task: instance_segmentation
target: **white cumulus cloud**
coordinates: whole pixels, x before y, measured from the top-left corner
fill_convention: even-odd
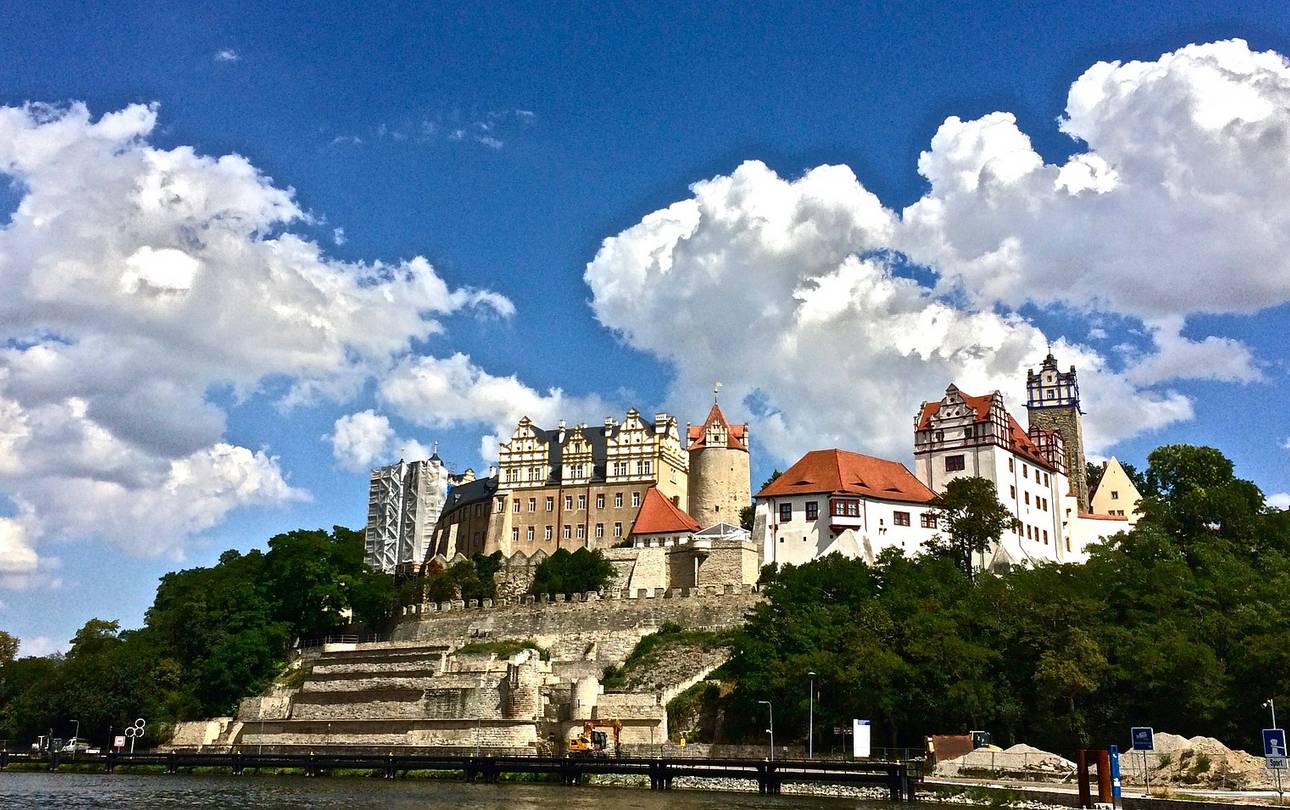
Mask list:
[[[398,438],[387,417],[369,409],[363,411],[345,415],[336,420],[329,438],[334,458],[343,468],[353,471],[364,471],[372,467],[391,463],[396,460],[395,455],[410,461],[428,458],[432,451],[416,440]]]
[[[439,429],[482,425],[488,432],[481,440],[480,454],[486,460],[496,459],[496,444],[499,439],[508,439],[520,418],[528,416],[541,426],[552,427],[562,418],[571,423],[582,421],[593,423],[621,411],[618,406],[610,405],[597,396],[570,396],[557,387],[543,392],[526,385],[514,375],[500,376],[491,374],[477,366],[465,354],[457,353],[445,358],[423,356],[407,358],[379,383],[378,398],[404,419],[424,427]]]
[[[927,195],[904,211],[898,242],[912,257],[939,270],[944,284],[958,287],[977,300],[1018,306],[1024,303],[1061,303],[1081,310],[1102,309],[1152,319],[1200,313],[1246,313],[1290,300],[1290,209],[1283,204],[1290,192],[1290,63],[1277,52],[1252,52],[1243,40],[1187,46],[1150,62],[1098,62],[1071,86],[1061,129],[1086,148],[1062,164],[1044,164],[1011,114],[995,113],[973,121],[946,120],[919,161],[919,170],[931,183]]]
[[[728,175],[694,184],[692,197],[644,217],[640,223],[606,240],[586,271],[597,318],[632,344],[668,361],[676,371],[668,401],[681,412],[699,411],[713,380],[722,380],[733,415],[754,417],[757,440],[782,462],[814,447],[844,446],[899,458],[907,457],[912,443],[912,419],[921,400],[939,398],[950,381],[970,392],[1003,391],[1015,412],[1022,413],[1026,369],[1036,367],[1047,351],[1047,337],[1020,316],[960,306],[894,271],[891,257],[880,251],[890,246],[897,221],[846,167],[820,167],[795,180],[783,179],[759,162],[747,162]],[[1105,358],[1084,347],[1058,340],[1053,351],[1081,368],[1090,445],[1094,450],[1139,431],[1157,428],[1191,415],[1191,402],[1177,393],[1144,390],[1108,370]],[[1006,150],[985,161],[1000,176],[1013,176],[1019,169]],[[949,169],[937,169],[949,183],[964,187],[975,181]]]
[[[423,257],[392,263],[339,262],[326,255],[318,244],[287,230],[294,223],[312,223],[287,188],[278,186],[240,155],[204,156],[190,147],[158,148],[148,142],[158,120],[155,106],[135,105],[94,119],[82,103],[63,107],[32,105],[0,108],[0,170],[22,195],[0,237],[0,491],[23,510],[25,535],[7,540],[12,565],[22,565],[41,537],[107,538],[134,553],[182,557],[186,539],[213,527],[234,508],[290,502],[308,496],[291,485],[270,451],[236,446],[224,441],[225,411],[207,398],[213,387],[231,388],[237,398],[278,393],[284,407],[325,396],[344,399],[411,350],[414,342],[443,331],[442,317],[471,308],[507,316],[514,311],[510,301],[491,291],[449,287]]]

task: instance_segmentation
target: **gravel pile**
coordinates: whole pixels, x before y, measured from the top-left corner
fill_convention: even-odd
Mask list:
[[[948,777],[985,773],[1017,776],[1022,778],[1045,779],[1055,776],[1063,776],[1074,770],[1075,764],[1059,755],[1028,745],[1019,743],[1003,750],[978,749],[957,758],[937,763],[934,775]]]
[[[1220,789],[1266,789],[1272,787],[1273,779],[1262,757],[1256,757],[1246,752],[1229,748],[1215,738],[1202,736],[1188,738],[1168,733],[1156,733],[1154,737],[1155,750],[1146,755],[1152,786],[1185,786]],[[1122,781],[1128,784],[1143,784],[1143,756],[1137,752],[1125,752],[1121,757]]]

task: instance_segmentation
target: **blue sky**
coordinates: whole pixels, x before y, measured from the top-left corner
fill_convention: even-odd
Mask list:
[[[1284,76],[1233,48],[1165,55],[1240,37],[1252,52],[1290,53],[1290,21],[1280,4],[761,4],[754,7],[533,5],[261,9],[230,3],[219,8],[12,3],[0,47],[0,103],[15,110],[0,132],[1,220],[11,242],[0,241],[0,336],[9,352],[0,381],[0,436],[21,423],[30,436],[0,471],[0,513],[10,520],[0,626],[28,640],[28,652],[60,646],[91,615],[139,623],[162,572],[212,562],[225,547],[253,548],[281,529],[362,522],[368,462],[432,441],[455,467],[487,467],[489,437],[520,408],[538,418],[596,421],[629,405],[700,421],[714,376],[725,382],[727,412],[753,421],[755,481],[808,448],[835,445],[907,460],[913,410],[948,384],[1005,388],[1050,339],[1065,362],[1080,362],[1096,451],[1141,464],[1152,447],[1174,440],[1218,445],[1269,494],[1290,492],[1285,338],[1289,271],[1277,232],[1290,159],[1278,128],[1290,116],[1285,95],[1254,96]],[[299,290],[275,286],[271,261],[237,263],[207,238],[255,194],[297,210],[230,233],[257,249],[292,233],[319,250],[305,263],[351,279],[378,260],[385,268],[303,307],[336,343],[302,372],[267,348],[310,343],[275,320]],[[122,219],[144,173],[131,157],[186,150],[202,156],[242,155],[258,182],[195,163],[177,195],[207,189],[185,218]],[[124,297],[71,305],[65,288],[39,289],[33,256],[62,256],[53,276],[78,262]],[[1115,75],[1139,89],[1123,98],[1097,96],[1081,114],[1067,108],[1072,86],[1097,64],[1136,60],[1158,70]],[[1076,203],[1024,180],[1088,152],[1101,156]],[[363,297],[390,277],[430,278],[444,290],[431,312]],[[31,195],[99,227],[47,235],[17,207]],[[53,142],[57,116],[92,155],[69,146],[49,159],[12,144]],[[184,316],[157,315],[219,273],[229,282]],[[210,474],[199,508],[172,500],[179,460],[185,481]],[[100,116],[139,108],[122,139],[104,148]],[[32,442],[86,458],[83,471],[60,471]],[[642,220],[670,205],[687,238]],[[51,372],[48,357],[91,342],[99,347]],[[328,321],[361,298],[361,324]],[[338,443],[337,421],[358,415],[350,440]],[[58,115],[22,111],[27,101],[60,105]],[[148,468],[150,476],[118,468],[97,453]],[[356,348],[364,331],[389,340]],[[847,166],[855,176],[811,170]],[[155,373],[175,356],[191,362]]]

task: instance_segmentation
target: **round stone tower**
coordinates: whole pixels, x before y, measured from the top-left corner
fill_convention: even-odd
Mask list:
[[[748,424],[729,424],[715,400],[704,424],[687,426],[689,465],[688,494],[688,513],[704,528],[723,522],[739,526],[741,510],[751,504],[749,435]]]

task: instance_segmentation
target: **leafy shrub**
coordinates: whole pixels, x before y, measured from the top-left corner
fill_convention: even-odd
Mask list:
[[[600,550],[590,550],[581,548],[572,553],[561,548],[537,566],[531,593],[536,594],[572,594],[602,590],[613,578],[615,569]]]

